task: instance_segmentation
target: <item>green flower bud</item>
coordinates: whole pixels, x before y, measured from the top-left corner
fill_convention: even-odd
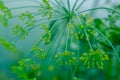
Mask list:
[[[89,51],[88,55],[87,53],[83,53],[81,57],[80,58],[81,62],[82,60],[85,66],[86,64],[87,68],[91,68],[98,67],[99,69],[103,69],[103,65],[105,64],[103,64],[105,60],[109,60],[107,59],[108,57],[104,52],[99,50],[98,48],[96,51],[90,50]],[[107,57],[107,58],[106,59],[106,57]]]
[[[28,11],[25,12],[20,14],[22,15],[19,16],[19,19],[25,21],[25,24],[29,27],[30,26],[34,26],[36,20],[34,16]]]
[[[22,39],[25,39],[28,35],[28,31],[26,30],[22,27],[17,24],[17,26],[16,24],[13,28],[13,31],[12,32]]]

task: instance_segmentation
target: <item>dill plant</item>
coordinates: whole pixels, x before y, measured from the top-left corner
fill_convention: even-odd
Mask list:
[[[81,11],[80,10],[81,6],[88,0],[75,0],[72,6],[71,5],[72,1],[68,0],[62,1],[64,0],[32,0],[32,2],[41,4],[38,6],[25,6],[12,8],[8,8],[4,5],[2,1],[0,0],[0,11],[1,9],[0,19],[1,23],[5,26],[9,25],[8,24],[7,20],[12,17],[11,11],[20,9],[24,8],[26,11],[21,13],[17,15],[20,21],[23,21],[24,26],[20,24],[15,24],[12,29],[12,31],[16,36],[17,40],[24,39],[29,35],[30,31],[35,30],[33,29],[39,28],[42,33],[43,34],[40,34],[41,38],[37,43],[33,45],[33,48],[29,51],[29,54],[27,54],[26,58],[19,61],[17,65],[12,67],[13,72],[17,75],[20,80],[63,80],[61,79],[68,80],[82,80],[80,76],[78,75],[81,73],[80,68],[83,68],[87,70],[94,69],[98,69],[103,70],[104,68],[104,63],[109,61],[110,55],[112,55],[112,57],[116,57],[118,63],[120,62],[119,55],[116,49],[113,45],[112,43],[107,36],[106,32],[103,31],[108,28],[110,28],[105,26],[113,26],[116,24],[110,22],[110,18],[113,14],[119,17],[120,13],[118,9],[114,8],[100,7],[89,9]],[[91,11],[95,11],[97,10],[105,10],[111,13],[106,19],[108,19],[109,24],[105,24],[105,23],[104,19],[98,19],[100,18],[95,19],[91,16],[89,12]],[[8,49],[15,51],[16,49],[15,45],[11,43],[0,38],[0,43],[1,43]],[[38,10],[37,12],[33,12],[29,10],[26,9],[30,7],[33,7]],[[104,47],[108,46],[113,50],[107,51]],[[77,48],[75,49],[71,46],[73,43],[76,44]],[[29,0],[25,0],[26,2]],[[13,18],[15,17],[13,14]],[[104,41],[100,41],[100,39],[102,40]],[[112,53],[109,51],[113,51]],[[118,5],[117,8],[119,8]]]

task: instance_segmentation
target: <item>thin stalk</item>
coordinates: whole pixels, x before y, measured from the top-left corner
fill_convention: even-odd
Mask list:
[[[97,32],[103,36],[104,38],[110,45],[114,51],[115,53],[115,55],[119,62],[120,62],[119,54],[118,53],[109,39],[102,33],[98,30],[99,29],[94,28]],[[111,10],[111,9],[110,8],[110,10]],[[76,12],[76,14],[77,14],[77,13]],[[87,24],[87,23],[86,22],[86,24]]]
[[[72,10],[73,12],[77,4],[78,0],[76,0],[72,8]]]
[[[115,9],[104,7],[100,7],[96,8],[89,9],[82,11],[78,12],[79,14],[82,13],[90,11],[98,10],[102,9],[100,10],[104,9],[102,10],[107,10],[112,11],[120,15],[120,12],[115,10]]]
[[[53,20],[49,20],[41,19],[40,20],[37,20],[36,23],[38,22],[39,24],[36,25],[27,29],[27,31],[31,31],[31,30],[36,28],[39,27],[41,26],[39,25],[45,24],[47,22],[51,22]],[[42,20],[45,21],[40,23],[41,20]],[[52,31],[51,28],[50,31]],[[35,28],[35,26],[36,26],[36,27]]]
[[[15,2],[19,2],[21,1],[24,2],[22,1],[27,2],[29,1],[34,2],[38,4],[42,1],[36,0],[5,0],[2,2],[8,2],[8,3],[12,2],[10,3]]]
[[[59,3],[59,1],[55,0],[58,5],[66,12],[67,12],[66,8]]]
[[[51,33],[52,31],[56,25],[60,23],[60,19],[61,21],[64,17],[65,19],[65,16],[61,17],[54,23],[54,24],[50,30]],[[44,21],[44,22],[44,23],[49,22],[52,20],[48,21],[50,20],[46,21],[43,20],[45,20],[46,19],[41,19],[36,21],[37,22],[38,22],[42,20]],[[32,27],[27,30],[29,31],[33,29],[37,27]],[[38,27],[43,24],[43,21],[42,23],[41,23],[35,26],[39,26]]]
[[[56,2],[56,4],[55,5],[57,6],[54,6],[55,8],[52,9],[55,10],[56,7],[57,9],[57,10],[62,11],[64,10],[64,8],[59,6],[62,6],[60,4]],[[61,12],[64,13],[66,12]],[[58,9],[58,8],[59,8],[60,9]]]
[[[43,41],[42,38],[38,41],[40,42],[37,42],[36,46],[40,46],[38,45]],[[55,39],[54,37],[54,40],[52,42],[54,43],[58,36],[57,35]],[[44,35],[43,37],[45,37]],[[51,29],[50,28],[50,30],[51,30]],[[58,31],[58,33],[59,33],[59,32]],[[61,39],[61,38],[60,37],[60,39]]]
[[[36,17],[37,16],[42,15],[38,12],[29,12],[32,14]],[[14,15],[14,13],[11,14],[13,15],[12,18],[15,18],[19,16],[21,14],[19,13],[16,15]]]
[[[52,27],[53,28],[49,31],[51,32],[51,31],[56,25],[60,23],[60,20],[63,21],[61,20],[67,16],[63,16],[61,17],[56,21]]]
[[[110,40],[102,33],[98,30],[99,29],[94,28],[99,34],[103,36],[106,41],[108,42],[114,51],[115,53],[115,55],[119,62],[120,62],[120,60],[119,55],[117,51],[114,47]]]
[[[72,75],[72,77],[73,79],[77,70],[79,59],[79,50],[78,48],[77,55],[76,65]],[[79,40],[78,43],[79,45]]]
[[[65,8],[65,5],[62,0],[59,0],[59,1]]]
[[[87,40],[87,41],[89,45],[91,50],[93,50],[92,45],[89,40]],[[84,28],[84,32],[86,36],[86,38],[89,39],[88,35],[85,29]]]
[[[65,5],[62,0],[59,0],[60,2],[63,6],[63,7],[67,9]]]
[[[75,10],[76,11],[84,4],[86,0],[83,0]]]
[[[67,0],[68,7],[68,11],[70,11],[70,0]]]
[[[23,6],[21,7],[9,8],[11,10],[16,10],[26,8],[40,8],[40,6]]]
[[[66,52],[68,48],[68,44],[70,33],[70,29],[65,28],[67,29],[67,36],[65,48],[65,50]]]
[[[51,22],[49,21],[45,21],[41,23],[34,26],[28,27],[29,26],[24,27],[28,32],[38,27],[40,27],[40,25],[44,24],[42,23]],[[21,37],[15,36],[15,38],[13,40],[14,42],[18,42],[16,41],[20,40]],[[41,19],[36,21],[37,22],[41,21],[39,20],[44,20],[46,19]]]
[[[53,42],[49,45],[50,47],[48,51],[47,52],[47,58],[43,64],[44,66],[45,64],[45,66],[50,64],[53,58],[54,54],[54,53],[53,51],[50,55],[50,51],[52,51],[52,49],[55,44],[54,42],[56,42],[56,40],[60,38],[60,40],[63,35],[62,31],[60,34],[58,33],[56,34],[59,34],[59,37],[58,35],[54,38]],[[62,30],[63,32],[65,31],[63,30]],[[64,29],[63,27],[62,29]],[[49,62],[48,63],[48,61],[49,61]]]
[[[58,46],[57,44],[56,48],[54,52],[53,51],[50,57],[49,61],[51,61],[55,53],[58,49],[61,41],[65,32],[65,30],[66,29],[62,28],[64,30],[60,30],[63,31],[61,33],[63,34],[59,35],[58,42]],[[56,40],[56,42],[57,42],[57,41]],[[51,49],[51,51],[52,51],[52,50]]]
[[[57,38],[61,36],[57,36],[56,36],[50,45],[53,46],[54,44],[55,41],[56,43],[56,39],[59,39]],[[42,41],[43,43],[42,37],[39,41],[39,42],[36,43],[35,46],[39,46],[39,43],[40,45]],[[51,46],[50,49],[49,48],[48,53],[50,53],[50,51],[52,48]],[[30,52],[27,54],[32,54]],[[66,32],[64,30],[61,31]],[[58,31],[57,35],[59,33]],[[61,34],[62,37],[63,34]],[[45,37],[44,35],[43,37]],[[59,40],[58,42],[60,42]],[[50,30],[51,30],[51,29],[50,28]],[[60,37],[60,39],[61,39],[61,38]],[[44,45],[44,47],[45,47],[45,46]],[[51,55],[52,55],[52,54],[51,53]],[[49,59],[49,61],[50,61],[50,60]]]
[[[62,14],[65,15],[65,12],[63,12],[60,10],[59,9],[58,7],[56,10],[55,8],[53,12],[57,12]],[[55,13],[53,13],[53,14],[54,14]]]
[[[50,59],[53,57],[54,53],[50,54],[52,50],[52,49],[55,44],[56,39],[59,39],[62,35],[63,37],[63,33],[65,32],[65,29],[61,27],[61,28],[60,32],[58,32],[56,33],[60,35],[56,35],[56,36],[50,45],[50,47],[48,51],[47,50],[48,56],[50,56],[49,60]],[[63,32],[61,32],[62,30]],[[62,34],[59,34],[60,33]],[[58,38],[58,37],[59,37],[59,38]]]

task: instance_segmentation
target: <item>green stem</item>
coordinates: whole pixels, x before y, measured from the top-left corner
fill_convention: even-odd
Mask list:
[[[53,28],[49,31],[51,32],[51,30],[53,30],[56,25],[60,23],[60,19],[62,22],[62,18],[63,19],[67,16],[63,16],[61,17],[56,21],[52,27]]]
[[[87,41],[89,45],[91,50],[93,50],[92,46],[89,40],[87,40]],[[84,28],[84,32],[85,34],[87,39],[89,39],[88,35],[85,29]]]
[[[83,0],[75,10],[76,11],[84,4],[86,0]]]
[[[60,4],[59,6],[57,2],[57,4],[52,1],[49,1],[53,4],[51,5],[54,5],[54,11],[56,7],[58,11],[59,10],[60,11],[63,13],[65,13],[60,10],[62,10],[64,9],[60,7]],[[62,0],[58,0],[63,4],[64,5],[61,1]],[[58,9],[58,8],[59,8],[60,9]]]
[[[25,1],[23,2],[28,2],[29,0],[7,0],[2,1],[4,2],[8,2],[8,3],[12,2],[16,2],[19,1],[17,2],[23,1],[21,2]],[[40,3],[40,1],[38,0],[30,0],[31,1],[31,2]]]
[[[62,39],[65,32],[65,30],[66,29],[62,28],[64,30],[60,30],[62,31],[60,35],[59,34],[59,38],[57,38],[58,40],[58,46],[57,44],[56,48],[54,52],[53,51],[51,55],[50,53],[50,57],[49,61],[51,61],[55,53],[55,51],[56,53],[60,45],[60,43]],[[54,41],[53,42],[54,44]],[[57,42],[57,41],[56,40],[56,42]],[[51,51],[52,51],[52,50],[51,49]]]
[[[42,22],[34,26],[28,27],[29,26],[24,27],[28,32],[38,27],[41,27],[39,26],[43,24],[44,23],[49,22],[51,21],[46,21],[45,18],[43,19],[38,20],[35,22],[38,22],[42,20],[44,20],[44,22]],[[20,40],[20,37],[16,36],[15,37],[13,40],[14,42],[18,42],[16,41]]]
[[[37,19],[36,24],[38,21],[39,24],[36,25],[27,29],[27,31],[32,31],[30,30],[34,29],[38,27],[40,27],[40,25],[45,24],[48,22],[51,22],[53,20],[48,20],[48,21],[44,19],[48,19],[46,18],[38,20]],[[45,21],[43,22],[40,23],[40,21]],[[51,30],[51,29],[50,28],[50,30]]]
[[[55,53],[53,51],[50,55],[50,51],[51,52],[54,45],[55,45],[54,42],[56,42],[57,38],[59,40],[60,37],[60,40],[62,39],[63,35],[64,32],[66,30],[60,30],[63,31],[63,32],[61,32],[59,33],[61,34],[57,33],[58,34],[60,35],[57,35],[56,36],[53,41],[49,46],[51,47],[47,49],[49,49],[47,52],[47,58],[44,62],[43,65],[45,65],[45,66],[49,64],[51,64],[53,57]],[[59,42],[58,44],[60,44],[60,41]],[[62,29],[64,29],[63,27]],[[56,48],[57,48],[57,47],[56,46]]]
[[[110,45],[114,51],[115,53],[115,55],[119,62],[120,62],[119,54],[118,53],[109,39],[102,33],[98,30],[99,29],[94,28],[98,33],[104,37],[104,38]]]
[[[68,44],[70,33],[70,29],[65,28],[67,29],[67,36],[66,43],[65,50],[66,52],[68,48]]]
[[[63,36],[64,31],[65,32],[65,29],[61,27],[61,29],[60,32],[57,32],[57,34],[59,34],[59,35],[56,35],[56,36],[50,45],[50,47],[47,53],[48,53],[48,56],[50,56],[50,58],[47,58],[51,60],[52,57],[53,57],[54,53],[50,54],[51,51],[52,51],[52,49],[55,44],[54,44],[56,40],[56,39],[59,39],[58,37]],[[62,33],[61,31],[63,31]],[[60,35],[59,33],[61,33]],[[62,30],[63,29],[63,30]],[[61,38],[60,38],[61,39]],[[59,43],[60,43],[60,42]]]
[[[54,9],[53,13],[54,12],[57,12],[62,14],[65,15],[65,12],[63,12],[60,10],[59,9],[60,8]]]
[[[35,16],[37,16],[42,15],[38,12],[29,12]],[[13,15],[12,18],[15,18],[19,16],[20,14],[19,12],[17,15]]]
[[[76,0],[73,6],[72,10],[73,12],[77,4],[78,0]]]
[[[75,69],[74,70],[72,75],[73,79],[77,70],[79,59],[79,48],[77,52],[77,57]],[[78,43],[79,45],[79,40]]]
[[[16,10],[24,8],[38,8],[39,10],[40,6],[23,6],[21,7],[9,8],[11,10]]]
[[[67,0],[68,8],[69,13],[70,11],[70,0]]]
[[[59,0],[61,4],[62,4],[65,9],[66,9],[66,7],[62,0]]]
[[[58,5],[66,12],[67,12],[66,8],[59,3],[59,1],[55,0]]]
[[[42,41],[43,43],[42,37],[39,41],[39,42],[36,43],[35,46],[39,46],[39,43],[40,45]],[[52,40],[51,46],[54,45],[52,43],[54,43],[57,38],[58,40],[58,36],[56,36],[53,41]],[[43,37],[45,37],[44,35]],[[51,30],[51,29],[50,28],[50,30]],[[58,31],[58,33],[59,33],[59,32]],[[62,35],[63,35],[63,34],[62,33]],[[61,38],[60,37],[60,39],[61,39]],[[59,42],[60,42],[60,41],[59,40]]]
[[[110,45],[114,51],[115,53],[115,55],[119,62],[120,62],[119,54],[118,53],[109,39],[102,33],[98,30],[99,29],[94,28],[97,32],[103,36],[104,38]],[[111,9],[110,8],[110,10],[111,10]],[[76,12],[76,14],[77,14],[77,13]],[[86,24],[87,24],[87,23],[86,22]]]
[[[102,9],[101,10],[103,9],[104,10],[109,10],[114,12],[120,15],[120,12],[115,10],[116,9],[113,9],[105,7],[100,7],[96,8],[89,9],[82,11],[78,12],[79,14],[82,13],[90,11],[98,10]]]

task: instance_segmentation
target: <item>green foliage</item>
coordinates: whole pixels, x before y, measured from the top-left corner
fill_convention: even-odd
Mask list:
[[[17,35],[16,36],[20,37],[21,39],[25,39],[28,35],[28,31],[30,28],[28,27],[32,27],[35,26],[35,22],[36,20],[34,16],[32,15],[34,14],[32,14],[28,11],[25,12],[20,14],[19,19],[25,22],[26,27],[21,26],[18,24],[16,24],[13,28],[13,33]]]
[[[31,51],[32,54],[34,54],[34,56],[39,58],[40,60],[44,60],[46,57],[46,53],[45,55],[44,50],[36,46],[34,46]]]
[[[25,39],[28,35],[28,31],[24,29],[24,28],[19,25],[15,25],[13,28],[13,33],[15,34],[22,39]]]
[[[106,53],[102,51],[98,50],[95,51],[91,50],[90,49],[89,53],[83,53],[81,57],[80,56],[80,60],[84,62],[84,65],[86,65],[88,69],[92,67],[93,69],[96,65],[99,69],[103,69],[104,62],[103,64],[103,62],[107,60],[109,60],[108,54],[107,56]]]
[[[71,24],[69,24],[69,27],[71,31],[70,33],[72,37],[73,36],[75,39],[79,40],[80,39],[84,39],[86,36],[86,40],[88,41],[90,37],[94,36],[96,32],[94,29],[95,26],[92,24],[94,24],[94,20],[91,18],[89,14],[84,15],[86,16],[82,15],[80,15],[78,19],[78,16],[74,16],[74,19],[73,19]]]
[[[51,33],[48,26],[45,24],[43,24],[40,29],[43,29],[44,31],[42,34],[42,38],[44,42],[45,40],[45,43],[50,43],[51,35]]]
[[[12,67],[13,72],[17,74],[19,79],[20,78],[21,78],[25,80],[31,80],[32,76],[34,76],[34,73],[33,75],[29,75],[29,73],[30,73],[35,69],[34,62],[33,60],[32,62],[32,60],[28,58],[29,59],[24,59],[18,62],[18,65]],[[32,78],[32,80],[33,80],[33,79]]]
[[[19,19],[25,21],[25,24],[29,27],[30,26],[34,26],[35,25],[35,21],[36,21],[34,16],[32,15],[34,14],[32,14],[28,11],[25,12],[20,14],[22,15],[19,16]]]
[[[17,50],[17,49],[14,43],[9,41],[2,38],[0,38],[0,44],[2,44],[5,48],[14,52],[18,51]]]
[[[4,26],[8,26],[8,19],[12,18],[12,14],[10,10],[9,8],[8,10],[8,6],[7,8],[1,0],[0,1],[0,21]]]
[[[49,20],[50,19],[51,19],[53,14],[52,7],[49,2],[49,0],[42,0],[43,4],[40,4],[40,9],[41,7],[40,12],[41,13],[43,17],[47,16]]]
[[[71,65],[69,64],[75,65],[76,64],[76,60],[77,58],[75,54],[76,53],[67,52],[69,51],[64,51],[63,53],[59,53],[55,55],[56,61],[58,63],[61,65]]]
[[[81,11],[77,10],[80,9],[83,4],[86,0],[83,0],[80,4],[79,0],[75,0],[75,4],[74,2],[72,7],[70,4],[70,0],[66,0],[67,3],[62,2],[64,1],[56,0],[53,2],[49,0],[42,0],[42,3],[39,4],[41,5],[36,7],[40,9],[40,10],[36,12],[33,13],[29,11],[23,12],[18,16],[19,20],[25,22],[22,24],[26,26],[22,26],[17,23],[13,28],[13,33],[20,39],[25,39],[30,31],[37,28],[37,26],[40,27],[41,35],[40,33],[41,38],[34,46],[29,52],[28,50],[27,58],[20,60],[16,65],[12,67],[13,72],[18,75],[18,79],[23,80],[63,80],[61,79],[68,80],[84,80],[82,79],[88,80],[85,75],[89,75],[89,71],[92,70],[96,70],[96,71],[100,70],[105,71],[106,65],[107,63],[112,62],[113,58],[115,58],[118,60],[114,61],[119,63],[119,50],[116,50],[120,44],[119,39],[120,41],[120,38],[115,36],[120,36],[120,29],[118,24],[117,26],[117,22],[118,22],[120,18],[120,14],[119,10],[119,6],[117,6],[113,9],[104,7],[94,8],[86,10]],[[11,14],[8,8],[5,7],[1,1],[0,2],[0,10],[4,12],[5,15],[1,14],[0,15],[0,20],[4,25],[5,27],[7,24],[7,20],[6,16],[8,16],[8,18],[11,18]],[[103,18],[105,19],[99,18],[93,18],[90,13],[85,13],[83,12],[101,10],[99,9],[104,9],[108,11],[108,17]],[[15,51],[15,45],[3,39],[0,39],[0,43],[6,47],[7,49]],[[41,19],[37,18],[32,14],[39,14]],[[36,26],[36,22],[41,23],[37,25]],[[4,11],[4,9],[6,10],[8,11]],[[25,8],[27,7],[22,7]],[[94,79],[89,79],[92,80]]]

